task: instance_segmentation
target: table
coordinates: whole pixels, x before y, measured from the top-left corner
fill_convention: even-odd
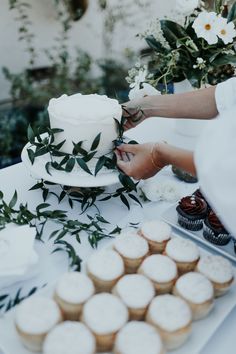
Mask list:
[[[13,294],[21,287],[23,296],[34,286],[41,287],[46,283],[53,283],[68,267],[68,261],[67,256],[63,253],[58,253],[51,255],[52,245],[50,242],[42,243],[37,241],[36,248],[40,258],[37,276],[31,279],[26,280],[23,284],[16,284],[8,290]],[[28,202],[29,208],[33,210],[42,200],[41,191],[29,191],[29,189],[35,182],[29,175],[22,163],[0,171],[0,188],[4,193],[6,201],[10,199],[16,189],[18,193],[18,199],[23,202]],[[133,203],[130,212],[117,200],[112,200],[107,203],[101,202],[99,206],[102,215],[114,224],[118,224],[122,227],[126,226],[129,221],[135,222],[154,217],[158,217],[169,207],[169,203],[165,202],[145,204],[143,209]],[[182,147],[193,148],[196,143],[196,138],[190,138],[175,134],[174,129],[174,120],[158,119],[149,119],[140,126],[128,133],[128,136],[142,142],[163,140],[167,140],[168,142]],[[207,344],[201,354],[221,354],[225,353],[230,354],[235,354],[235,344],[234,335],[236,323],[236,308],[235,308]],[[78,248],[81,259],[86,259],[93,251],[84,238]],[[190,193],[196,189],[197,185],[191,185],[179,182],[183,195]],[[70,212],[71,218],[78,218],[78,210],[75,209]],[[64,202],[58,207],[61,209],[68,210],[68,205]],[[58,208],[56,202],[53,198],[49,200],[53,207]],[[169,178],[173,178],[168,170],[163,171]],[[99,248],[103,247],[108,241],[103,241],[99,244]],[[0,295],[3,294],[3,290],[1,290]],[[46,233],[51,230],[45,230]]]

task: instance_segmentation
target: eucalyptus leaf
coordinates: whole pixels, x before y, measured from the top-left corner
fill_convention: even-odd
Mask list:
[[[35,140],[35,134],[31,126],[32,125],[29,125],[27,131],[27,137],[30,142],[31,143],[33,144]]]
[[[101,133],[99,133],[95,138],[92,143],[91,147],[91,151],[92,151],[96,150],[100,142],[101,137]]]
[[[76,160],[78,164],[83,170],[91,175],[92,175],[92,173],[88,167],[85,161],[81,158],[76,158]]]
[[[27,152],[29,159],[30,160],[32,165],[34,164],[35,156],[35,155],[33,150],[28,148],[27,151]]]
[[[97,175],[99,171],[103,168],[106,162],[106,158],[105,156],[101,156],[98,160],[95,167],[95,176]]]
[[[73,169],[75,165],[75,158],[70,158],[67,162],[65,167],[65,171],[67,172],[71,172]]]
[[[18,198],[17,195],[17,191],[15,190],[14,194],[9,204],[9,207],[12,208],[16,205],[17,199]]]

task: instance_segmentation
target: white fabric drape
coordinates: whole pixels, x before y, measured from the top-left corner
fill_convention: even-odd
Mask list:
[[[210,121],[208,126],[199,139],[195,152],[195,161],[201,190],[227,229],[236,239],[236,77],[217,85],[215,96],[217,107],[219,114],[216,120]]]

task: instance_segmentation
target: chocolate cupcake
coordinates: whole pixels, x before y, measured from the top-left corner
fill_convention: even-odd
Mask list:
[[[195,196],[202,199],[206,202],[208,209],[212,209],[211,208],[207,200],[203,194],[202,193],[200,189],[197,189],[193,194],[193,196]]]
[[[201,230],[203,226],[203,222],[206,217],[207,213],[207,206],[206,202],[202,199],[194,195],[190,196],[188,196],[181,199],[176,209],[178,214],[178,223],[184,228],[189,230],[196,231]]]
[[[205,239],[214,244],[223,246],[224,245],[228,244],[231,239],[231,236],[228,232],[224,227],[220,220],[218,218],[216,214],[212,211],[211,210],[208,216],[204,221],[203,228],[203,235]]]

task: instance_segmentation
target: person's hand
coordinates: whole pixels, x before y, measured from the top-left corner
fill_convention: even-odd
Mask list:
[[[144,144],[124,144],[118,147],[115,151],[117,158],[117,166],[127,175],[137,180],[149,178],[153,176],[162,169],[165,165],[164,161],[162,161],[161,156],[158,148],[162,146],[162,143],[158,144],[152,143],[148,143]]]
[[[126,130],[131,129],[135,127],[139,124],[146,118],[145,113],[142,107],[143,101],[142,103],[142,99],[135,99],[133,100],[132,100],[123,104],[122,107],[123,112],[122,115],[126,120],[124,125],[124,129]]]

